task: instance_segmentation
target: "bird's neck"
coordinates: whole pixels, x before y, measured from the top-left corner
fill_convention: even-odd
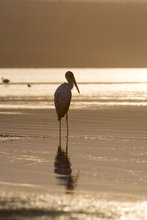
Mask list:
[[[74,85],[72,81],[69,79],[67,79],[68,83],[68,84],[70,87],[72,89]]]

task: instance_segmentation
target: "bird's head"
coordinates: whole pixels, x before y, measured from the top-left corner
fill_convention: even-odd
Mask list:
[[[68,83],[70,83],[74,84],[78,92],[80,93],[79,89],[76,82],[74,75],[71,71],[67,71],[65,74],[65,78],[67,79]]]

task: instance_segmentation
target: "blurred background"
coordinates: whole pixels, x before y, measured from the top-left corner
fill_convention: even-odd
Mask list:
[[[116,67],[147,67],[147,5],[146,1],[129,1],[123,0],[105,1],[63,1],[15,0],[0,0],[0,67],[23,67],[27,68],[32,67],[52,68],[57,67],[99,68]]]

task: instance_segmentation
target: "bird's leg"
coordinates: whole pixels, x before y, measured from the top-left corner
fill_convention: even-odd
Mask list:
[[[68,155],[68,135],[66,138],[66,155]]]
[[[61,148],[61,120],[59,120],[59,145]]]
[[[68,113],[66,113],[66,120],[67,132],[67,138],[69,136],[69,132],[68,121]]]

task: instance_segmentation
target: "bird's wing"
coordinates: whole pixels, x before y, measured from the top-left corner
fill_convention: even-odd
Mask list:
[[[57,89],[55,93],[54,99],[57,115],[58,113],[58,120],[62,119],[60,118],[63,117],[64,117],[67,112],[69,108],[70,103],[72,94],[71,95],[71,90],[70,86],[66,83],[62,84],[57,88]]]

